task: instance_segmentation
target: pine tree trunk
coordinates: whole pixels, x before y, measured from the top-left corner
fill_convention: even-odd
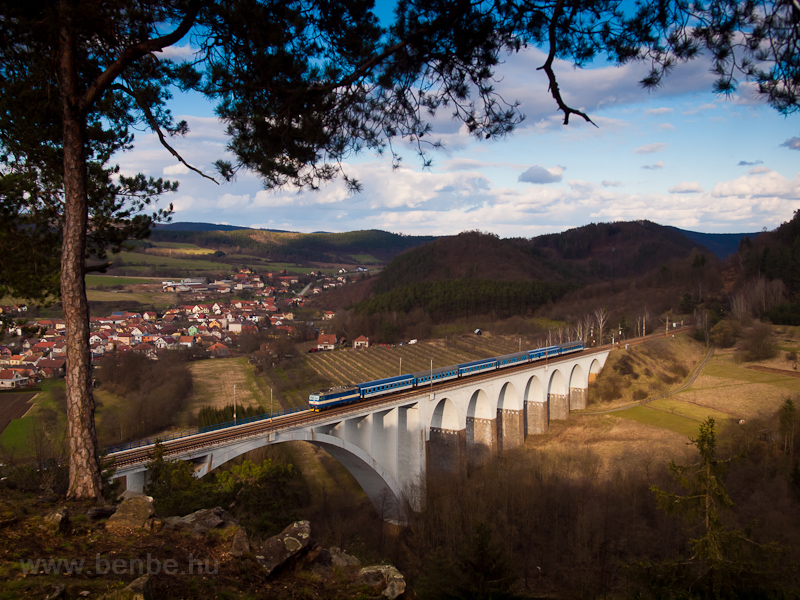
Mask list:
[[[101,482],[94,417],[94,403],[91,387],[91,368],[89,338],[89,317],[84,274],[88,214],[87,195],[87,171],[85,151],[85,115],[77,105],[79,97],[75,52],[75,44],[70,25],[71,7],[63,0],[60,4],[61,11],[59,77],[61,86],[63,125],[64,179],[65,198],[61,266],[61,288],[62,304],[66,326],[67,352],[66,392],[69,451],[69,484],[68,497],[76,499],[95,499],[101,496]]]

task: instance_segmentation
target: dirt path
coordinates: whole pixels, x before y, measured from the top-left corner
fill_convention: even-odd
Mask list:
[[[748,369],[775,374],[796,378],[800,378],[800,372],[792,370],[780,369],[770,367],[758,366],[749,366]]]

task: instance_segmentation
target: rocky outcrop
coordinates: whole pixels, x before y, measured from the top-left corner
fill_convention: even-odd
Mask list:
[[[95,506],[89,508],[86,513],[86,515],[89,521],[94,522],[111,517],[116,511],[118,507],[112,506]]]
[[[123,533],[135,529],[141,529],[148,525],[150,520],[155,514],[152,498],[145,496],[136,496],[125,500],[121,503],[114,514],[110,517],[106,523],[106,530],[114,532],[119,532]]]
[[[265,570],[268,575],[273,575],[296,564],[312,547],[316,546],[311,537],[310,525],[309,521],[298,521],[289,526],[278,535],[268,539],[259,547],[254,550],[258,562]]]
[[[231,539],[231,545],[228,554],[235,557],[239,557],[250,552],[250,546],[249,539],[246,532],[243,528],[237,528]]]
[[[165,521],[166,527],[185,527],[191,530],[193,533],[202,534],[211,529],[222,529],[238,525],[237,521],[226,511],[220,507],[216,507],[212,509],[203,509],[182,517],[168,517]]]
[[[52,531],[63,534],[68,532],[70,527],[70,516],[69,511],[66,507],[62,507],[50,513],[43,518],[44,523],[43,528],[49,529]]]
[[[337,547],[332,547],[327,551],[330,553],[332,566],[343,568],[352,567],[357,567],[361,566],[361,561],[352,555],[346,553]]]
[[[403,575],[394,567],[390,565],[377,565],[362,568],[359,572],[359,580],[391,600],[394,600],[402,595],[405,591],[406,584]]]

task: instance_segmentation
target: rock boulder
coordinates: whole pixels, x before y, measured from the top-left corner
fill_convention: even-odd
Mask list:
[[[278,535],[268,539],[258,548],[254,550],[257,559],[268,575],[273,575],[284,569],[289,568],[298,562],[308,551],[312,547],[316,545],[311,536],[309,521],[298,521],[289,526]]]
[[[146,526],[155,513],[152,498],[145,496],[136,496],[123,501],[119,506],[114,514],[110,516],[106,524],[106,529],[113,532],[122,532],[134,529],[140,529]]]

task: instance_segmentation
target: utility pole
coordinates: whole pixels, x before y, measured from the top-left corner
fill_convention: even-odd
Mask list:
[[[271,423],[274,417],[273,406],[273,392],[271,386],[270,388],[270,421]]]
[[[233,411],[234,423],[235,425],[237,420],[236,415],[236,386],[234,383],[233,390]]]
[[[398,375],[402,375],[402,357],[400,357],[399,362],[399,371]]]

